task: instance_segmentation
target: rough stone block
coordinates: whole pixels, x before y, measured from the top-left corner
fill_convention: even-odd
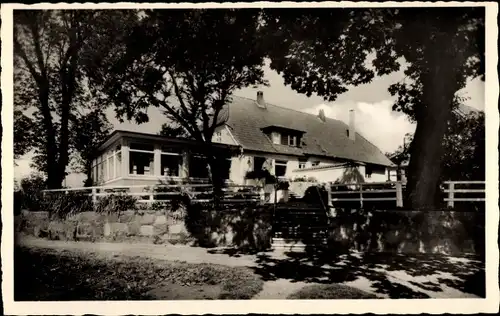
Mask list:
[[[156,218],[154,222],[155,227],[157,225],[166,225],[167,223],[167,217],[164,215],[159,215],[161,216],[156,216]]]
[[[155,221],[155,216],[152,214],[145,213],[142,217],[140,221],[141,224],[144,225],[150,225],[154,223]]]
[[[124,211],[126,212],[122,212],[119,216],[119,222],[124,223],[128,223],[134,221],[136,216],[134,211]]]
[[[78,214],[76,216],[79,222],[94,222],[99,221],[100,217],[101,219],[101,214],[96,212],[90,211],[86,211],[88,212],[82,212]]]
[[[109,237],[111,234],[111,227],[110,223],[106,222],[104,225],[104,231],[103,233],[105,237]]]
[[[111,223],[115,223],[119,221],[118,218],[118,214],[114,213],[109,213],[111,214],[107,214],[107,221]]]
[[[128,228],[127,224],[123,223],[116,223],[118,222],[110,223],[109,222],[104,224],[104,236],[116,236],[127,235],[128,233]]]
[[[154,226],[150,225],[142,225],[140,228],[140,235],[143,236],[153,236],[155,232],[154,231]]]
[[[129,231],[129,235],[132,236],[138,236],[140,235],[141,227],[140,223],[137,221],[133,221],[128,223]]]
[[[169,232],[169,234],[176,234],[185,233],[188,231],[183,223],[179,223],[179,224],[170,225],[168,230]]]
[[[165,224],[161,224],[163,225],[153,225],[154,229],[154,234],[157,235],[162,235],[168,232],[169,231],[169,227]]]

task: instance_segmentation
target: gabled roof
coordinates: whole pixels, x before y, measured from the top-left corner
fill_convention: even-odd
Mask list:
[[[266,103],[266,108],[257,107],[255,100],[234,96],[232,102],[226,106],[229,111],[229,118],[226,122],[234,137],[244,149],[272,153],[303,156],[304,155],[329,157],[388,166],[394,165],[380,150],[357,132],[354,141],[348,138],[347,133],[348,126],[344,122],[328,118],[323,122],[315,115],[302,112]],[[261,129],[270,126],[280,126],[304,132],[300,148],[273,144]]]

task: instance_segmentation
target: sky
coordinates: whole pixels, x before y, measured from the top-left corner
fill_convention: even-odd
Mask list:
[[[318,114],[319,110],[323,109],[326,116],[347,122],[349,109],[355,109],[355,122],[357,131],[384,152],[392,152],[400,146],[406,133],[413,133],[416,126],[410,123],[404,115],[391,110],[394,99],[387,90],[390,84],[400,81],[404,78],[402,71],[379,77],[375,77],[370,83],[354,87],[350,87],[348,91],[338,96],[337,100],[333,102],[325,102],[322,98],[315,95],[308,97],[302,94],[298,94],[289,87],[284,85],[284,81],[278,73],[270,69],[267,62],[264,68],[264,77],[268,80],[269,86],[248,87],[235,92],[234,95],[251,98],[256,98],[257,91],[263,91],[265,102],[313,114]],[[113,109],[108,109],[108,117],[115,129],[123,129],[147,132],[158,132],[165,121],[163,114],[157,108],[149,108],[149,122],[139,125],[132,122],[119,123],[115,117]],[[480,110],[484,110],[484,83],[477,79],[469,82],[465,88],[457,93],[468,98],[464,105]],[[21,179],[33,171],[29,166],[31,155],[27,155],[16,161],[17,165],[14,171],[15,179]],[[82,186],[84,176],[71,174],[66,180],[67,186]]]

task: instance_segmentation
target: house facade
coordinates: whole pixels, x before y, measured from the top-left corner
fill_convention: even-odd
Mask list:
[[[251,184],[256,182],[248,176],[254,171],[265,169],[277,177],[287,179],[313,179],[318,182],[331,182],[340,181],[348,169],[356,168],[367,182],[382,182],[390,180],[390,171],[395,165],[374,145],[357,132],[355,126],[355,114],[351,110],[349,124],[325,117],[323,112],[313,115],[266,103],[262,93],[258,91],[256,99],[234,97],[231,103],[223,110],[224,123],[215,133],[213,137],[214,149],[228,157],[225,177],[231,182],[237,184]],[[152,134],[119,130],[114,132],[100,148],[98,157],[94,160],[92,176],[96,185],[123,185],[154,184],[169,179],[205,179],[208,173],[199,143],[191,140],[170,138]]]

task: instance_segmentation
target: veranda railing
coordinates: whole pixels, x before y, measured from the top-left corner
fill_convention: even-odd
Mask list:
[[[85,194],[92,197],[92,201],[96,203],[100,197],[121,194],[138,197],[137,202],[144,203],[167,202],[174,197],[182,195],[188,195],[192,202],[209,202],[213,200],[213,186],[209,184],[159,184],[155,185],[134,185],[98,186],[44,190],[44,194],[77,192]],[[229,203],[257,202],[263,199],[260,187],[252,185],[244,185],[230,184],[222,188],[223,194],[222,202]]]
[[[403,207],[403,192],[406,187],[406,183],[399,181],[390,181],[386,182],[381,182],[354,184],[345,184],[329,183],[327,186],[329,206],[336,202],[359,202],[360,207],[364,207],[366,202],[394,202],[394,206],[399,207]],[[480,202],[485,201],[485,181],[444,181],[442,187],[442,191],[445,195],[442,200],[450,207],[455,207],[455,202]]]

